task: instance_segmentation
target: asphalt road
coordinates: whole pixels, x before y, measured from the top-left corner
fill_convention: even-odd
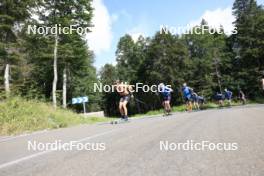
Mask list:
[[[216,110],[212,110],[188,113],[178,113],[168,117],[164,117],[146,118],[138,120],[134,120],[128,123],[115,125],[106,124],[86,125],[63,129],[34,133],[30,135],[14,137],[0,137],[0,176],[7,176],[20,175],[27,176],[32,175],[55,176],[92,175],[105,176],[147,175],[174,176],[212,176],[264,176],[264,105],[257,105]],[[91,150],[53,151],[33,151],[28,150],[28,141],[45,144],[54,142],[58,140],[62,143],[68,143],[71,141],[76,141],[82,144],[99,144],[104,146],[95,147]],[[204,141],[210,142],[210,144],[235,144],[236,148],[221,150],[210,150],[206,147],[205,150],[194,150],[178,147],[178,144],[185,144],[189,141],[200,144]],[[165,145],[161,148],[166,141],[172,147],[165,151]]]

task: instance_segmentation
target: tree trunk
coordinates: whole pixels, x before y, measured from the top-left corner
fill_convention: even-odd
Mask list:
[[[10,70],[10,65],[8,64],[6,64],[4,76],[4,78],[5,82],[4,80],[5,88],[6,96],[8,97],[10,94],[10,84],[9,79],[10,81],[10,74],[9,76]]]
[[[219,67],[215,66],[216,74],[218,80],[218,84],[220,92],[222,93],[222,89],[220,77],[220,72],[219,74],[218,68]]]
[[[264,91],[264,77],[262,80],[262,87]]]
[[[63,71],[63,108],[66,108],[67,106],[67,71],[66,66]]]
[[[53,106],[56,110],[57,104],[56,98],[57,82],[58,78],[57,71],[57,55],[58,41],[58,37],[59,36],[55,35],[55,39],[54,54],[54,62],[53,66],[54,72],[54,76],[52,90],[52,91]]]

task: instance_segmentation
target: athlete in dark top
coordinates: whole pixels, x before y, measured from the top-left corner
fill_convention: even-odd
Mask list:
[[[160,83],[158,87],[159,88],[159,92],[160,92],[163,98],[163,104],[162,102],[165,111],[167,116],[168,114],[169,116],[169,114],[171,111],[170,100],[171,102],[171,92],[173,92],[173,90],[167,86],[166,86],[162,83]]]

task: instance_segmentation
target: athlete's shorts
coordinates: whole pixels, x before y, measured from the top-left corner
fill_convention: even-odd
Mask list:
[[[197,99],[198,99],[198,103],[203,104],[204,104],[205,100],[204,97],[198,96]]]
[[[198,103],[199,99],[198,101],[198,96],[192,96],[191,98],[193,102]]]
[[[184,97],[186,103],[192,101],[192,97],[191,96],[188,96]]]
[[[224,100],[226,98],[222,95],[215,95],[215,100],[218,101]]]
[[[163,101],[170,101],[171,99],[171,95],[166,95],[168,96],[163,96]]]
[[[129,102],[130,98],[130,95],[125,95],[124,97],[123,95],[120,99],[120,102],[126,102],[124,101]]]
[[[231,97],[226,97],[227,100],[231,100],[233,98]]]

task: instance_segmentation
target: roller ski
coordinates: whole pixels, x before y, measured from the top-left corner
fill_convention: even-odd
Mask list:
[[[172,115],[171,112],[172,111],[168,111],[164,110],[164,112],[163,116],[168,116]]]
[[[127,123],[131,121],[128,120],[128,118],[120,118],[122,119],[115,120],[110,122],[110,124],[114,125],[115,124]]]

